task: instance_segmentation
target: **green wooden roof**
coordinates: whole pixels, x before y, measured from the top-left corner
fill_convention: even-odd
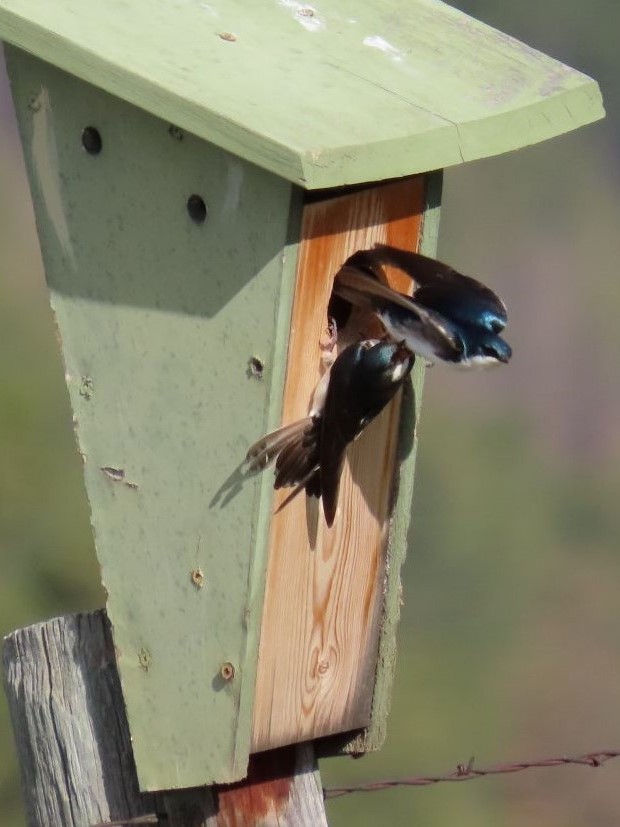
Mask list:
[[[549,138],[604,116],[599,88],[592,79],[436,0],[324,0],[316,7],[289,0],[0,0],[0,37],[191,132],[307,188],[328,187],[399,176],[440,168],[514,149]]]

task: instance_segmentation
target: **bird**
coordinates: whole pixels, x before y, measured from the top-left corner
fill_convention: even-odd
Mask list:
[[[261,470],[276,459],[274,488],[295,487],[280,506],[279,511],[304,489],[308,495],[321,498],[327,527],[331,527],[335,520],[341,475],[348,445],[360,436],[363,430],[384,408],[407,379],[415,360],[415,355],[401,343],[374,339],[362,339],[347,346],[323,375],[316,388],[309,415],[267,435],[251,446],[246,455],[249,472]]]
[[[506,306],[492,290],[472,277],[460,273],[448,265],[420,254],[385,245],[377,245],[372,249],[358,251],[347,259],[334,279],[334,295],[354,305],[371,311],[379,318],[389,337],[405,345],[431,363],[442,361],[466,368],[479,368],[509,362],[513,350],[499,334],[508,323]],[[411,298],[387,286],[383,265],[395,266],[414,280],[415,287]]]

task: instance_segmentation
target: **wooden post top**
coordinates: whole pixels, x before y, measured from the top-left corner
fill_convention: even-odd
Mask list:
[[[0,34],[1,38],[192,133],[310,190],[398,177],[438,169],[530,145],[601,118],[604,114],[598,84],[588,77],[437,0],[383,0],[371,3],[333,0],[324,11],[292,0],[210,0],[206,2],[94,0],[0,0]]]

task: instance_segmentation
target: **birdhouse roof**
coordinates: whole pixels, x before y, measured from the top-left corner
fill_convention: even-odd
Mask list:
[[[287,0],[0,0],[0,37],[85,80],[227,150],[300,185],[310,189],[386,179],[441,168],[519,148],[558,135],[604,116],[596,81],[437,0],[387,0],[365,3],[354,0],[321,0],[318,6]]]

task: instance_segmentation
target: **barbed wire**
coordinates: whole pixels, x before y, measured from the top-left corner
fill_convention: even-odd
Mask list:
[[[91,825],[91,827],[143,827],[143,825],[153,825],[157,826],[161,823],[161,819],[167,819],[167,815],[160,815],[153,813],[118,820],[101,822]]]
[[[481,768],[474,767],[474,757],[465,764],[458,764],[454,770],[438,775],[425,775],[385,779],[372,782],[353,784],[345,786],[335,786],[324,788],[324,799],[330,799],[357,792],[372,792],[402,786],[427,786],[445,782],[459,782],[487,776],[515,773],[530,769],[570,765],[580,765],[594,768],[599,767],[611,760],[620,757],[620,750],[604,750],[571,757],[567,756],[550,757],[529,761],[496,764]]]
[[[536,768],[545,768],[570,765],[578,765],[597,768],[614,759],[620,757],[620,750],[602,750],[575,756],[558,756],[518,762],[500,763],[481,768],[475,767],[473,757],[465,764],[458,764],[455,769],[439,775],[422,775],[378,780],[373,782],[327,787],[323,789],[324,799],[331,799],[358,792],[373,792],[403,786],[428,786],[445,782],[460,782],[493,775],[510,774]],[[147,825],[156,825],[162,817],[155,814],[147,814],[136,817],[99,823],[92,827],[117,827]]]

